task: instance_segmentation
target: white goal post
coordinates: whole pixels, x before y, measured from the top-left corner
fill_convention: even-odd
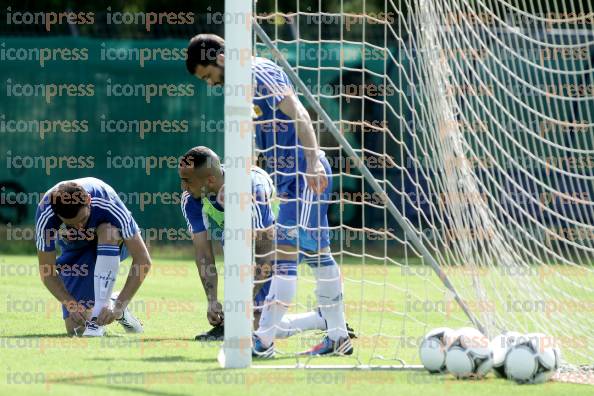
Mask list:
[[[225,368],[240,368],[249,367],[251,363],[252,302],[252,290],[253,286],[252,269],[253,253],[251,239],[251,197],[252,185],[249,177],[253,154],[251,83],[252,79],[251,63],[252,45],[251,23],[252,11],[252,1],[225,0],[225,11],[232,22],[225,25],[225,112],[224,116],[225,134],[224,140],[225,154],[225,204],[224,288],[225,340],[218,359],[221,366]]]

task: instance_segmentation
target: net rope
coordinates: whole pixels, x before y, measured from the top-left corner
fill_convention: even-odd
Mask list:
[[[594,108],[594,13],[586,0],[569,0],[547,3],[529,0],[363,1],[359,8],[340,2],[293,0],[269,10],[257,9],[256,19],[382,187],[490,336],[506,331],[541,332],[555,338],[568,364],[593,364],[594,290]],[[430,328],[470,326],[470,321],[454,302],[452,293],[444,286],[359,172],[349,167],[350,162],[318,114],[310,112],[319,142],[333,169],[334,192],[329,216],[333,255],[342,268],[346,316],[360,337],[355,343],[354,365],[416,363],[419,340]],[[297,299],[292,311],[315,309],[312,290],[316,281],[302,264]],[[280,346],[288,355],[320,339],[304,333]],[[266,45],[257,40],[256,55],[274,59]]]

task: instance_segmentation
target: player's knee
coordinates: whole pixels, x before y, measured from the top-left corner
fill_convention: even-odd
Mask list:
[[[333,281],[326,284],[322,287],[319,286],[315,289],[315,293],[318,300],[318,303],[322,306],[332,305],[343,301],[343,295],[341,286],[339,282],[335,282]]]
[[[315,257],[312,258],[312,262],[307,263],[314,268],[314,273],[317,279],[316,294],[321,305],[333,304],[342,301],[342,283],[340,271],[338,266],[331,257],[325,256],[321,256],[317,258],[317,266],[313,264]]]
[[[103,223],[98,226],[96,231],[98,244],[118,245],[122,239],[120,232],[118,228],[108,223]]]

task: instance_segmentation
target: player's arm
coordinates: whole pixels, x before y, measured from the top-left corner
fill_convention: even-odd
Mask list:
[[[39,271],[42,283],[59,302],[65,305],[68,310],[73,321],[78,324],[84,324],[86,319],[85,314],[86,309],[73,298],[66,289],[62,280],[57,273],[56,264],[56,253],[54,249],[53,251],[38,251]]]
[[[36,244],[38,255],[39,270],[41,281],[48,290],[60,303],[64,305],[69,312],[70,317],[74,323],[84,325],[86,318],[86,309],[83,305],[78,303],[74,298],[66,289],[62,279],[57,272],[55,242],[57,235],[57,231],[61,222],[48,205],[44,196],[44,204],[40,204],[37,208],[35,218]]]
[[[124,310],[136,293],[144,281],[151,267],[152,263],[151,259],[145,244],[141,237],[140,233],[136,233],[135,235],[128,239],[123,240],[132,259],[132,264],[130,268],[129,273],[123,288],[120,293],[114,305],[113,310],[106,310],[102,311],[101,315],[106,314],[105,318],[100,316],[99,321],[104,324],[108,324],[121,317]]]
[[[207,231],[197,232],[192,234],[192,238],[195,254],[195,261],[208,303],[207,318],[210,324],[214,326],[222,323],[224,317],[222,307],[218,299],[218,276],[211,241],[208,237]]]
[[[328,183],[324,168],[318,156],[319,148],[312,123],[309,114],[303,105],[299,100],[293,91],[288,91],[280,102],[278,108],[295,122],[295,128],[300,142],[303,147],[304,153],[307,163],[307,177],[308,186],[315,192],[319,194],[324,191]]]

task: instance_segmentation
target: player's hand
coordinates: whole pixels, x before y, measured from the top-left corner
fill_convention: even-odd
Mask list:
[[[212,326],[216,326],[222,324],[224,320],[224,315],[223,311],[222,306],[219,301],[212,301],[208,303],[207,319]]]
[[[73,301],[68,301],[64,304],[69,313],[70,318],[75,324],[80,325],[84,325],[87,319],[86,312],[87,310],[85,306],[81,304],[76,301],[72,300]]]
[[[317,194],[321,194],[326,188],[328,184],[328,179],[324,168],[321,162],[318,157],[315,163],[312,167],[308,167],[307,172],[306,178],[308,186],[313,192]]]
[[[101,326],[107,325],[111,323],[117,319],[121,318],[123,315],[124,308],[120,307],[116,307],[112,308],[104,307],[100,313],[97,319],[97,324]]]

